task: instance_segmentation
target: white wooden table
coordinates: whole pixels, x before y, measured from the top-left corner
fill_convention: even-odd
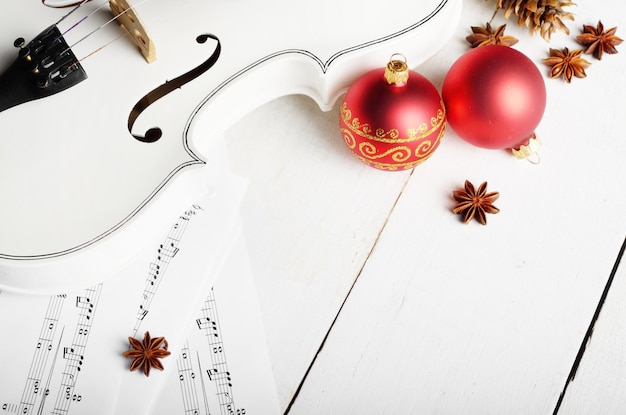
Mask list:
[[[576,22],[568,22],[572,35],[555,34],[550,44],[508,21],[507,32],[521,40],[515,47],[529,56],[546,76],[548,106],[537,132],[544,144],[539,166],[517,160],[505,151],[484,150],[466,144],[450,128],[435,155],[412,172],[379,172],[357,161],[345,147],[338,132],[338,109],[323,114],[308,97],[287,97],[263,106],[236,124],[226,135],[232,170],[252,181],[242,212],[281,408],[292,414],[354,413],[503,414],[620,414],[626,405],[626,265],[619,266],[626,230],[626,198],[624,191],[626,144],[622,123],[626,116],[624,66],[626,45],[617,46],[620,53],[591,61],[587,79],[574,79],[571,84],[547,78],[547,69],[541,62],[550,48],[580,48],[574,39],[585,23],[595,25],[600,18],[607,27],[618,26],[617,36],[626,37],[626,22],[621,3],[615,0],[598,3],[582,0],[569,10],[576,13]],[[466,0],[458,32],[438,54],[417,69],[440,89],[447,69],[469,47],[464,39],[471,27],[490,20],[494,1]],[[486,228],[474,222],[464,226],[452,212],[452,190],[462,187],[465,178],[476,184],[488,180],[490,190],[500,191],[499,215],[489,215]],[[500,12],[494,20],[495,26],[505,22]]]

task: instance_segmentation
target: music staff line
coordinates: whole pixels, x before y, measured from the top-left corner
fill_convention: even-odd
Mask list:
[[[65,359],[65,367],[61,374],[61,379],[54,408],[52,412],[53,415],[64,415],[68,413],[71,404],[82,400],[82,395],[76,392],[76,383],[84,362],[87,344],[93,323],[102,287],[102,283],[94,287],[86,290],[84,296],[77,296],[75,305],[78,310],[78,320],[75,326],[73,339],[71,345],[63,348],[63,356]]]
[[[206,338],[210,356],[211,356],[212,368],[206,370],[208,378],[215,383],[221,415],[241,414],[245,414],[245,410],[241,409],[237,410],[236,407],[232,389],[232,377],[230,372],[228,366],[218,313],[217,306],[213,289],[211,289],[207,297],[201,310],[202,318],[195,320],[199,330],[203,331]]]
[[[49,384],[43,385],[43,379],[50,355],[53,354],[54,346],[53,342],[55,337],[58,324],[66,296],[55,296],[50,298],[44,317],[27,377],[20,401],[19,410],[22,413],[27,415],[32,413],[38,399],[45,403],[45,398],[49,393]],[[49,369],[47,380],[51,377],[54,367]],[[62,340],[62,334],[58,341]]]
[[[247,411],[242,408],[237,409],[234,401],[232,376],[228,365],[224,343],[223,334],[221,330],[213,289],[211,289],[200,309],[200,317],[195,320],[197,331],[187,340],[177,358],[178,382],[181,395],[182,409],[185,415],[210,415],[212,410],[217,411],[222,415],[244,415]],[[197,339],[191,343],[189,339]],[[195,353],[195,359],[191,358]],[[200,337],[194,334],[199,333]],[[193,343],[193,348],[189,345]]]
[[[181,395],[183,400],[184,414],[199,415],[200,411],[198,396],[195,380],[196,376],[190,357],[190,352],[188,342],[186,342],[177,360],[177,365],[181,391]],[[207,413],[209,414],[207,407]]]
[[[19,404],[5,403],[1,407],[4,412],[26,414],[43,414],[49,398],[55,397],[54,406],[50,413],[54,415],[62,415],[67,414],[71,403],[81,401],[82,397],[74,392],[78,376],[84,361],[84,353],[98,302],[101,285],[85,290],[84,296],[76,296],[76,311],[64,309],[68,295],[62,294],[50,297],[47,308],[43,316],[41,327]],[[76,317],[76,321],[73,325],[74,333],[72,341],[69,346],[64,345],[67,324],[61,326],[60,321],[64,311],[72,313]],[[64,368],[60,372],[57,368],[57,362],[65,362]],[[57,372],[60,376],[60,382],[58,379]]]
[[[150,310],[150,306],[171,261],[179,251],[179,244],[186,230],[188,224],[191,219],[201,208],[198,206],[194,206],[182,214],[179,218],[176,223],[172,226],[164,240],[157,249],[155,260],[148,265],[148,274],[146,278],[145,284],[132,333],[132,337],[136,337],[140,327],[143,321]]]

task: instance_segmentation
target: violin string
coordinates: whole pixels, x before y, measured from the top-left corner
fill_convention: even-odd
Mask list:
[[[71,45],[65,50],[61,54],[65,53],[98,31],[128,12],[134,9],[142,4],[150,0],[144,0],[136,4],[123,11],[106,22],[93,30]]]
[[[55,25],[57,25],[59,24],[68,17],[81,7],[84,4],[91,0],[84,0],[78,4],[68,12],[68,13],[61,17],[61,19],[56,22]]]
[[[128,31],[124,31],[120,35],[101,46],[79,59],[77,59],[67,65],[66,68],[68,69],[76,65],[99,52],[111,44],[124,37],[129,35],[130,33]]]
[[[81,23],[104,7],[108,4],[106,0],[104,2],[90,13],[89,14],[84,16],[78,21],[72,25],[66,30],[61,34],[63,36],[76,27]],[[89,0],[84,0],[82,4],[86,1],[88,1]]]
[[[85,60],[103,49],[111,44],[124,37],[129,35],[129,31],[125,31],[119,35],[115,38],[91,52],[77,61],[76,63],[79,63]]]
[[[68,68],[81,62],[94,55],[108,46],[122,38],[128,36],[130,33],[125,29],[120,35],[101,46],[79,59],[75,61],[68,65]],[[122,12],[98,28],[93,31],[83,38],[76,42],[71,46],[66,49],[66,51],[71,49],[75,45],[100,29],[115,20],[123,14],[134,8],[139,5],[148,1],[149,0],[145,0],[137,4]]]
[[[54,41],[55,42],[62,38],[65,35],[95,13],[107,5],[107,0],[104,0],[100,6],[99,6],[89,14],[84,16],[78,21],[72,25],[66,30],[57,37]],[[85,3],[91,0],[84,0],[79,4],[69,13],[60,20],[56,25],[63,20],[72,13]]]

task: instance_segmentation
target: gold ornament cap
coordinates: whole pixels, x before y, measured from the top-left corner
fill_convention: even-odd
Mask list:
[[[385,69],[384,76],[388,84],[394,84],[398,86],[401,86],[407,83],[409,76],[409,71],[408,66],[406,62],[406,58],[400,54],[393,54]]]
[[[533,134],[528,140],[527,144],[522,145],[517,148],[511,149],[512,154],[519,159],[526,159],[527,161],[534,162],[528,158],[534,155],[538,160],[538,152],[541,147],[541,142],[537,136],[533,132]],[[536,160],[535,164],[539,163]]]

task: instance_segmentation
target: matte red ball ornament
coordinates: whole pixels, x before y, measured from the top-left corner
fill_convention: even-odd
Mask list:
[[[445,77],[442,89],[442,95],[447,111],[448,123],[459,136],[473,145],[490,149],[510,149],[518,158],[525,158],[535,153],[540,144],[534,132],[543,117],[546,103],[546,90],[544,80],[536,66],[527,56],[510,47],[498,45],[489,45],[475,48],[461,56],[452,66]]]
[[[383,170],[405,170],[415,167],[431,156],[438,146],[445,130],[446,111],[442,100],[434,85],[417,72],[409,70],[404,60],[395,59],[393,55],[387,67],[370,71],[358,79],[349,89],[340,108],[340,128],[345,143],[358,159],[373,167]]]

